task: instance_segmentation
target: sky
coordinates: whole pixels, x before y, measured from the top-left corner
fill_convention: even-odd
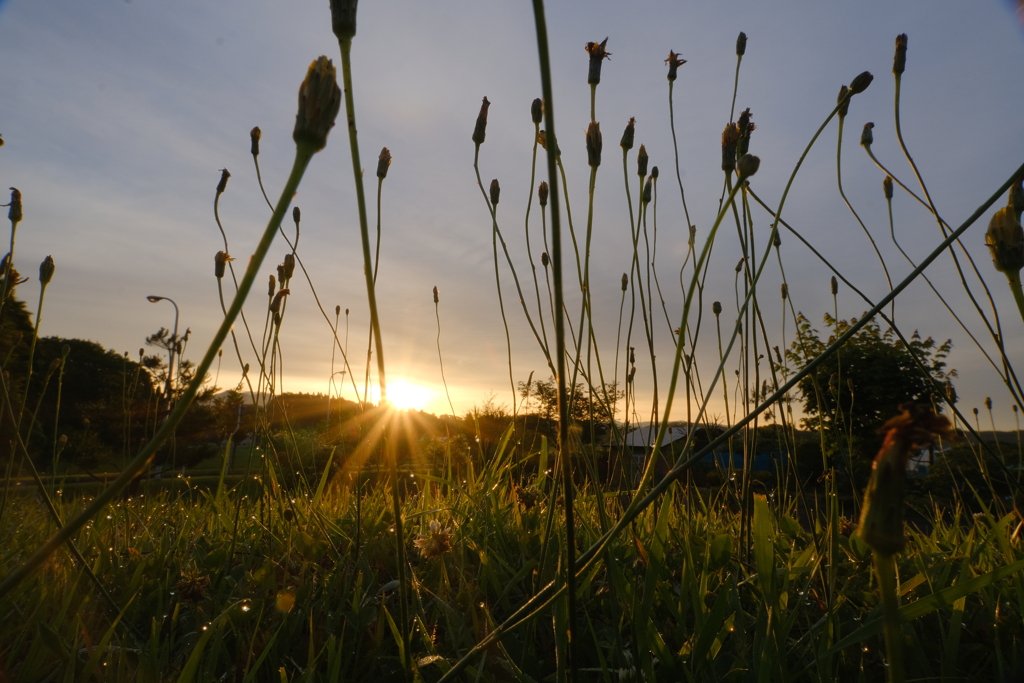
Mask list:
[[[876,79],[851,105],[842,143],[842,187],[877,242],[894,282],[911,270],[892,242],[880,172],[858,144],[862,124],[874,121],[874,152],[901,179],[918,189],[894,134],[892,58],[895,35],[910,35],[900,110],[905,140],[944,219],[956,227],[1024,161],[1020,67],[1024,62],[1024,29],[1006,0],[973,2],[609,2],[549,2],[556,121],[575,226],[581,239],[586,225],[589,170],[583,141],[590,115],[585,43],[609,38],[595,110],[605,141],[595,188],[591,263],[594,324],[603,367],[615,370],[616,348],[628,345],[619,330],[620,278],[631,264],[630,220],[618,141],[629,118],[636,117],[636,139],[660,168],[655,263],[669,318],[655,310],[656,358],[662,400],[672,364],[671,329],[679,325],[682,295],[678,280],[688,238],[675,172],[664,59],[672,49],[686,60],[673,89],[679,172],[699,246],[707,239],[722,190],[720,135],[730,117],[739,31],[749,37],[739,76],[735,114],[749,107],[757,127],[749,149],[762,160],[750,187],[776,206],[800,154],[833,107],[839,87],[867,69]],[[0,8],[0,183],[22,190],[25,217],[17,232],[16,265],[33,278],[17,291],[33,311],[38,300],[37,263],[52,254],[58,268],[46,296],[39,334],[89,339],[135,357],[146,336],[173,323],[173,307],[145,296],[168,296],[180,306],[180,328],[193,330],[186,355],[198,360],[221,319],[212,257],[223,246],[212,208],[221,168],[232,173],[218,209],[234,256],[243,267],[269,217],[249,151],[251,127],[263,129],[260,163],[267,194],[276,199],[291,165],[297,89],[310,62],[322,53],[341,64],[326,2],[8,0]],[[451,402],[459,415],[489,400],[512,407],[508,354],[495,279],[491,220],[474,173],[471,135],[482,97],[493,103],[479,161],[483,185],[498,177],[502,190],[497,219],[528,301],[536,301],[524,237],[527,200],[534,260],[540,261],[541,226],[530,176],[534,134],[529,105],[541,92],[531,3],[455,0],[439,3],[363,0],[352,56],[356,117],[368,196],[374,198],[376,155],[386,145],[394,159],[383,188],[377,293],[389,380],[420,387],[418,405],[436,414],[451,412],[441,381],[438,340]],[[343,309],[339,333],[363,390],[368,314],[351,165],[344,128],[337,128],[311,165],[294,200],[303,213],[298,252],[330,321],[320,314],[309,283],[294,280],[280,336],[284,390],[327,393],[331,384],[334,307]],[[786,199],[784,217],[873,301],[888,293],[885,276],[870,244],[836,189],[837,122],[833,120],[808,154]],[[896,323],[906,332],[952,340],[960,407],[967,413],[991,396],[997,426],[1012,429],[1011,397],[988,361],[923,282],[915,282],[896,301]],[[703,379],[710,378],[718,360],[710,302],[723,302],[723,330],[736,318],[734,267],[741,254],[735,228],[727,224],[715,242],[703,295],[705,311],[696,353]],[[793,305],[822,330],[822,315],[833,310],[828,268],[785,232],[780,253]],[[993,270],[983,239],[989,213],[962,240],[992,291],[1010,360],[1024,358],[1024,330],[1002,276]],[[501,257],[499,268],[515,382],[549,375]],[[942,240],[935,220],[903,192],[893,205],[896,238],[918,260]],[[929,277],[990,355],[996,348],[965,293],[948,255],[928,269]],[[793,318],[783,318],[778,292],[783,276],[772,258],[760,284],[766,327],[774,345],[793,341]],[[652,362],[637,321],[629,345],[637,346],[637,404],[652,400]],[[260,336],[267,305],[262,275],[244,311]],[[840,318],[856,317],[870,306],[844,286],[837,299]],[[216,382],[227,388],[240,382],[240,364],[227,346]],[[278,238],[262,271],[272,274],[288,247]],[[770,222],[764,212],[754,214],[755,235],[763,247]],[[719,385],[708,408],[712,418],[726,419]],[[630,192],[636,202],[635,148],[629,156]],[[972,292],[988,301],[972,274]],[[619,351],[618,376],[625,374],[624,351]],[[436,318],[432,289],[441,295]]]

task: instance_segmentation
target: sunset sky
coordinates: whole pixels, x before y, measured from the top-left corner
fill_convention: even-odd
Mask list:
[[[269,216],[249,153],[251,127],[263,129],[261,168],[268,195],[276,199],[292,162],[296,93],[310,61],[323,53],[341,65],[326,0],[205,2],[9,0],[0,6],[0,187],[21,189],[25,216],[17,235],[16,264],[31,280],[17,291],[33,311],[38,297],[37,264],[50,253],[57,265],[42,317],[41,334],[90,339],[134,357],[147,335],[173,322],[173,308],[146,295],[174,298],[192,335],[186,355],[198,360],[221,319],[212,258],[223,245],[212,210],[221,168],[233,174],[219,207],[233,255],[242,268]],[[682,310],[679,276],[687,239],[670,138],[665,58],[672,49],[685,59],[674,92],[680,171],[699,246],[714,220],[722,185],[720,135],[729,118],[739,31],[747,33],[735,112],[750,108],[757,127],[749,150],[762,159],[751,188],[775,206],[805,145],[834,106],[839,87],[865,69],[876,76],[869,90],[853,99],[844,134],[842,168],[845,193],[874,235],[894,281],[912,270],[892,242],[881,185],[884,177],[858,145],[862,124],[874,121],[874,153],[911,187],[919,189],[895,138],[893,114],[892,42],[899,32],[910,36],[900,107],[905,140],[943,217],[955,228],[1024,161],[1023,30],[1012,3],[996,0],[971,2],[605,2],[548,2],[557,123],[574,223],[581,239],[587,215],[588,167],[583,137],[589,120],[586,43],[609,37],[596,111],[604,136],[604,158],[597,177],[591,271],[595,326],[605,367],[614,365],[622,274],[631,268],[630,226],[618,142],[628,118],[636,117],[636,138],[659,168],[657,270],[672,325],[656,310],[657,364],[663,388],[670,372],[670,336]],[[482,96],[493,104],[480,160],[482,181],[501,180],[500,226],[530,300],[534,297],[524,238],[524,213],[530,199],[533,255],[540,270],[540,221],[530,177],[534,133],[529,104],[541,92],[531,3],[470,0],[427,2],[362,0],[353,52],[356,112],[368,197],[376,196],[376,154],[386,145],[395,158],[384,186],[378,293],[389,376],[420,387],[425,410],[450,413],[440,380],[432,288],[440,290],[441,351],[454,409],[461,414],[488,399],[511,406],[505,336],[498,308],[489,215],[474,174],[472,132]],[[368,316],[351,166],[344,128],[339,126],[311,165],[295,199],[303,215],[299,252],[325,310],[350,309],[348,351],[360,379],[365,368]],[[874,301],[889,291],[878,258],[836,189],[837,124],[833,120],[806,159],[787,200],[784,217]],[[998,425],[1013,428],[1009,395],[987,361],[923,282],[915,282],[896,303],[896,322],[904,332],[954,340],[950,364],[965,414],[991,396]],[[303,278],[295,279],[281,335],[286,391],[327,392],[333,336]],[[719,359],[710,302],[723,302],[723,332],[735,319],[734,267],[741,254],[731,223],[716,242],[704,295],[704,319],[696,354],[707,378]],[[832,310],[828,269],[785,232],[780,252],[794,306],[823,330],[822,315]],[[1002,275],[994,271],[983,241],[989,213],[962,240],[992,290],[1010,359],[1024,360],[1024,329]],[[546,366],[525,320],[502,256],[501,281],[511,336],[514,379],[547,378]],[[935,220],[903,192],[893,200],[897,239],[918,260],[942,240]],[[991,355],[995,348],[945,255],[927,274]],[[772,343],[783,345],[780,267],[773,257],[765,271],[761,300]],[[650,362],[636,325],[638,399],[650,400]],[[266,309],[264,274],[244,310],[259,337]],[[227,346],[217,384],[229,388],[240,381],[240,366]],[[838,300],[840,317],[857,317],[868,305],[844,286]],[[278,239],[262,271],[272,274],[288,248]],[[770,219],[755,211],[755,229],[763,247]],[[630,191],[636,201],[635,148],[629,158]],[[723,418],[720,387],[709,411]],[[971,290],[989,306],[973,274]],[[793,321],[787,320],[785,345],[793,341]]]

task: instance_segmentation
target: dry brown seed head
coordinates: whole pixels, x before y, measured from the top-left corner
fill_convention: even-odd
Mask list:
[[[603,143],[599,122],[590,122],[586,135],[586,146],[588,158],[588,164],[595,168],[600,166]]]
[[[488,110],[490,103],[486,96],[483,97],[481,107],[476,122],[472,136],[473,142],[477,145],[481,145],[485,141]]]
[[[652,201],[653,191],[653,177],[649,177],[646,181],[642,194],[642,201],[645,205]]]
[[[340,305],[336,305],[335,311],[336,313],[336,317],[340,317],[341,308]]]
[[[225,168],[221,170],[221,177],[217,186],[216,191],[218,195],[222,193],[226,190],[227,181],[231,176],[230,172]]]
[[[273,297],[275,292],[276,284],[275,276],[271,274],[269,277],[268,296]]]
[[[893,69],[893,73],[897,75],[902,74],[905,70],[907,47],[908,39],[907,34],[903,33],[896,37],[895,44],[895,51]]]
[[[378,158],[377,176],[380,180],[386,178],[392,159],[391,153],[387,147],[383,147]]]
[[[671,82],[675,81],[677,77],[677,71],[678,67],[686,63],[686,60],[680,59],[678,54],[670,50],[669,56],[665,61],[669,66],[667,77],[667,79]]]
[[[635,124],[635,117],[631,117],[628,122],[620,141],[620,147],[627,151],[632,149],[634,144]]]
[[[991,411],[992,407],[992,401],[991,397],[986,397],[984,402],[987,410]]]
[[[788,284],[784,282],[784,283],[781,284],[781,298],[785,301],[788,297]]]
[[[745,260],[744,258],[741,258],[737,263],[734,269],[735,273],[740,273],[743,269],[743,267]]]
[[[314,152],[324,149],[329,133],[333,126],[341,104],[341,93],[336,80],[336,70],[331,60],[323,55],[312,62],[299,89],[299,102],[293,138],[298,145],[308,144]]]
[[[225,275],[225,267],[228,262],[235,260],[226,252],[222,251],[218,251],[215,256],[215,277],[219,279]]]
[[[541,253],[541,258],[542,266],[546,268],[548,267],[550,262],[550,257],[546,251]]]
[[[251,146],[251,154],[254,156],[258,156],[260,151],[261,129],[258,127],[253,127],[250,132]]]
[[[589,55],[589,59],[588,84],[595,85],[599,84],[601,79],[601,69],[603,60],[610,57],[611,53],[606,50],[608,40],[607,36],[601,43],[591,42],[587,43],[585,49]]]
[[[659,175],[659,169],[656,165],[651,168],[651,172],[650,174],[652,179],[656,181],[658,179]]]

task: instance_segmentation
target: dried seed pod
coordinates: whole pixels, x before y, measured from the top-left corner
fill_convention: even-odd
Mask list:
[[[645,146],[642,144],[638,150],[637,161],[637,173],[641,178],[647,175],[649,159]]]
[[[250,132],[251,146],[251,153],[254,157],[259,155],[260,151],[260,142],[262,134],[260,127],[253,127]]]
[[[902,74],[905,70],[907,47],[908,39],[907,34],[903,33],[896,37],[895,44],[895,49],[893,69],[894,74],[898,75]]]
[[[231,176],[230,172],[225,168],[221,170],[221,177],[217,186],[216,191],[218,195],[222,193],[226,190],[227,181]]]
[[[603,60],[610,57],[611,53],[606,50],[608,40],[607,36],[601,43],[591,42],[587,43],[585,49],[589,55],[589,59],[588,84],[593,85],[599,84],[601,79],[601,69]]]
[[[667,78],[670,82],[674,82],[677,77],[677,71],[678,67],[686,63],[686,60],[680,59],[678,54],[670,50],[669,56],[665,61],[669,66]]]
[[[745,53],[747,38],[746,34],[744,32],[740,32],[737,39],[736,44],[736,55],[742,57]]]
[[[652,179],[657,180],[659,176],[659,169],[656,165],[651,168],[651,172],[650,174]]]
[[[377,175],[379,179],[385,179],[392,161],[391,153],[387,147],[383,147],[378,158]]]
[[[740,273],[743,269],[743,267],[745,260],[744,258],[741,258],[737,263],[734,269],[735,273]]]
[[[596,168],[600,166],[602,149],[603,145],[600,129],[600,124],[597,122],[590,122],[586,135],[586,146],[588,158],[588,164],[592,167]]]
[[[635,117],[631,117],[628,122],[620,141],[620,146],[623,150],[628,151],[632,149],[634,144],[635,122]]]
[[[497,179],[493,179],[490,184],[489,190],[490,200],[492,205],[496,207],[499,202],[500,192],[500,187],[499,183]]]
[[[531,119],[535,125],[539,125],[543,119],[543,102],[541,98],[535,98],[531,105]]]
[[[341,308],[340,305],[336,305],[335,311],[336,315],[336,317],[340,317]]]
[[[321,150],[326,146],[328,134],[333,126],[341,104],[341,93],[336,80],[336,70],[331,60],[323,55],[312,62],[299,91],[299,103],[293,138],[298,145],[309,145],[314,152]]]
[[[860,143],[862,146],[869,147],[873,142],[873,134],[872,130],[874,126],[874,122],[869,122],[864,125],[862,132]]]
[[[541,182],[538,188],[538,197],[539,203],[541,207],[545,207],[547,204],[549,193],[549,187],[547,181]]]
[[[874,76],[869,72],[865,71],[856,76],[851,82],[848,89],[854,94],[858,94],[865,91],[872,81]]]
[[[485,141],[488,110],[490,103],[486,96],[483,97],[481,107],[476,122],[472,136],[472,141],[477,145],[481,145]]]

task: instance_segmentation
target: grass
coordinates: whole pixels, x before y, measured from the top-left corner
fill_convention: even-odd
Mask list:
[[[229,175],[219,184],[213,209],[225,243],[216,270],[224,322],[185,386],[172,393],[148,443],[105,485],[92,490],[69,480],[58,486],[55,444],[41,461],[55,463],[49,486],[35,469],[26,406],[32,374],[25,375],[20,402],[3,381],[4,413],[36,488],[27,493],[10,458],[0,513],[0,680],[567,681],[1013,680],[1024,677],[1024,556],[1021,541],[1019,439],[1016,457],[971,440],[954,463],[971,471],[955,494],[939,502],[919,493],[909,498],[912,519],[904,546],[881,546],[852,525],[862,492],[851,463],[864,452],[851,430],[857,407],[837,400],[818,424],[821,482],[799,473],[801,443],[791,405],[800,382],[831,356],[843,359],[858,331],[881,317],[930,382],[929,357],[894,324],[896,298],[936,259],[949,254],[992,343],[973,338],[1017,404],[1022,392],[1002,343],[1003,327],[983,274],[959,239],[1024,173],[1022,166],[955,229],[939,216],[901,135],[897,67],[895,113],[901,151],[910,162],[923,199],[887,170],[886,199],[896,186],[914,196],[939,225],[940,238],[901,281],[892,280],[874,237],[838,182],[838,193],[866,234],[886,273],[890,293],[877,302],[861,295],[868,310],[801,364],[776,349],[806,348],[808,327],[784,292],[780,319],[772,320],[760,280],[775,254],[785,282],[778,237],[783,229],[807,243],[782,213],[805,156],[837,117],[840,143],[847,106],[873,79],[865,72],[849,84],[808,142],[776,205],[754,194],[759,160],[747,153],[754,128],[746,111],[732,122],[746,36],[739,36],[732,113],[723,136],[722,199],[706,236],[693,231],[672,295],[656,273],[658,172],[637,149],[635,191],[630,178],[631,122],[621,143],[633,249],[623,278],[614,359],[595,331],[590,273],[596,182],[605,153],[597,113],[605,43],[590,43],[589,185],[584,220],[574,220],[558,145],[543,2],[534,1],[544,101],[534,104],[533,178],[546,176],[531,225],[532,191],[524,219],[526,241],[543,245],[543,288],[531,253],[524,278],[506,241],[507,219],[497,179],[484,191],[486,99],[472,137],[474,169],[492,226],[496,289],[507,334],[515,306],[506,307],[501,264],[511,272],[522,314],[554,376],[557,418],[550,420],[487,408],[470,416],[477,445],[468,455],[452,420],[432,443],[427,467],[421,428],[409,414],[361,403],[356,443],[299,429],[277,395],[284,361],[278,342],[296,263],[317,295],[298,248],[298,211],[289,255],[270,282],[263,331],[240,313],[312,154],[322,148],[343,100],[332,64],[320,57],[301,86],[293,170],[243,276],[237,279],[217,207]],[[229,334],[254,408],[245,463],[126,493],[185,417]],[[382,397],[388,396],[376,294],[381,206],[390,155],[385,147],[378,168],[377,253],[372,249],[350,78],[356,2],[332,0],[371,320],[366,349]],[[708,405],[722,391],[727,422],[699,445],[693,429],[671,452],[656,445],[637,468],[622,444],[630,428],[651,424],[658,445],[681,413],[687,424],[713,427]],[[715,332],[706,330],[704,290],[710,253],[734,227],[739,245],[734,306],[714,302]],[[882,485],[873,480],[863,507],[904,529],[903,459]],[[1013,193],[988,240],[1013,292],[1019,214]],[[770,422],[788,462],[773,484],[755,476],[751,461]],[[674,352],[647,379],[655,389],[649,406],[636,400],[637,351],[656,369],[656,339],[671,338]],[[744,466],[710,485],[698,466],[708,454],[742,453]],[[331,373],[338,357],[358,396],[346,332],[319,307],[334,336]],[[944,386],[929,395],[964,434],[981,430],[962,415]],[[20,194],[11,202],[11,253],[4,266],[4,290],[13,288],[15,233],[21,217]],[[612,422],[571,418],[579,399],[593,413],[623,416]],[[669,113],[675,141],[673,90],[679,55],[669,55]],[[694,360],[699,350],[720,360],[710,378]],[[443,372],[442,325],[434,288],[438,357]],[[767,215],[773,230],[763,241],[752,226]],[[868,126],[861,143],[878,166]],[[258,177],[259,130],[251,134]],[[677,161],[679,199],[689,217]],[[368,359],[361,397],[370,396]]]

